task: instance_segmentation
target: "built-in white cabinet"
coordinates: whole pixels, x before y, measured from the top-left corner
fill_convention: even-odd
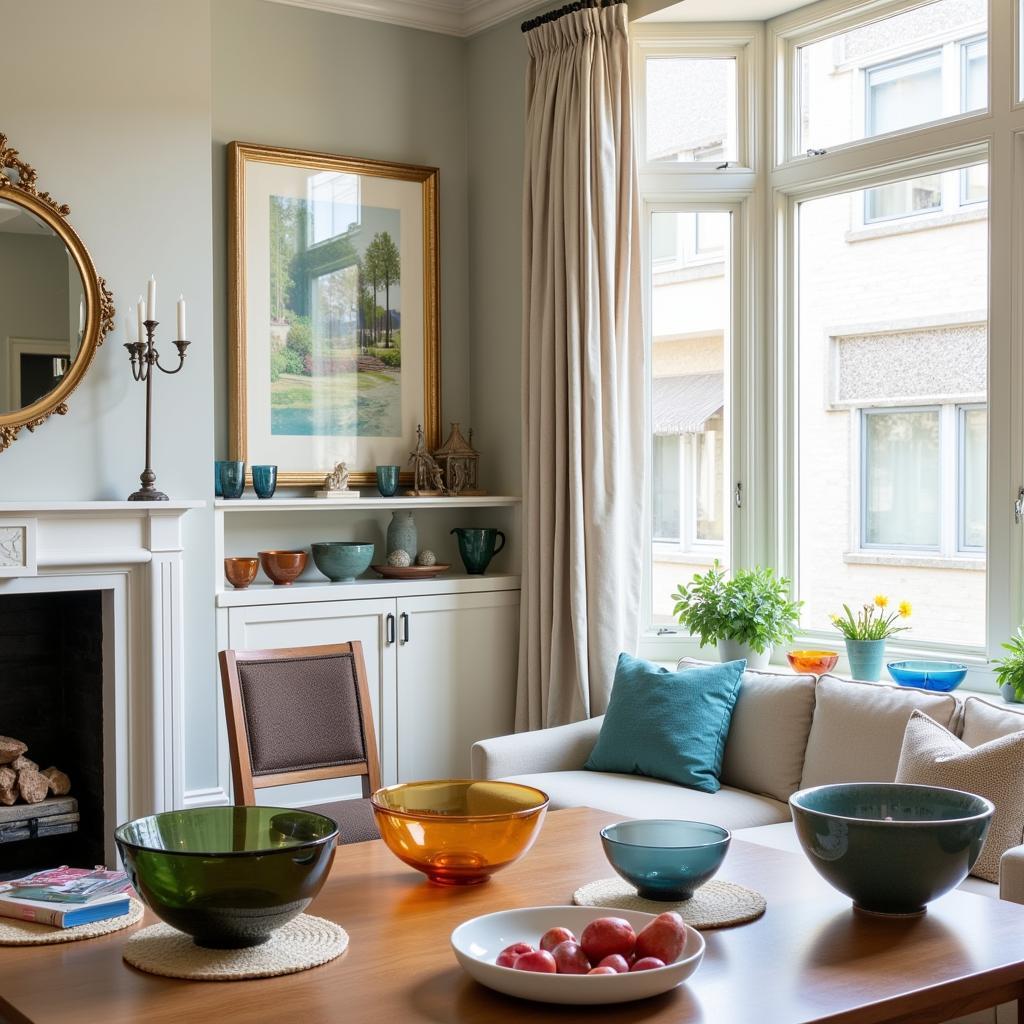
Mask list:
[[[431,593],[422,593],[423,584],[376,583],[312,586],[303,589],[261,588],[222,595],[222,646],[242,650],[301,646],[361,640],[363,646],[384,784],[426,778],[469,777],[471,747],[476,740],[513,731],[518,655],[519,582],[516,576],[451,580],[448,592],[443,578],[433,581]],[[261,803],[306,804],[359,795],[359,783],[353,779],[261,791]],[[380,597],[345,596],[369,590],[389,593]]]

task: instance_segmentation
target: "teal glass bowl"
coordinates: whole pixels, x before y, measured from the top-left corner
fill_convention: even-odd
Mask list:
[[[941,692],[950,692],[961,684],[966,677],[968,670],[966,664],[944,661],[909,660],[887,663],[887,670],[894,681],[901,685]]]
[[[691,898],[695,890],[712,878],[721,866],[729,847],[732,835],[728,830],[713,824],[684,820],[662,819],[624,821],[604,828],[600,833],[605,855],[616,872],[637,889],[639,896],[646,899],[677,902]]]
[[[851,783],[820,786],[793,793],[789,801],[799,842],[813,867],[835,888],[852,899],[856,908],[875,914],[903,916],[923,914],[927,904],[959,885],[967,876],[981,850],[995,807],[985,798],[962,791],[938,787],[892,783]]]
[[[331,818],[302,810],[267,807],[198,807],[144,817],[119,826],[115,832],[116,844],[131,883],[145,903],[167,924],[192,936],[197,945],[212,948],[241,948],[259,945],[308,906],[324,884],[333,860],[339,828]]]
[[[334,582],[351,582],[367,570],[373,559],[375,547],[373,543],[341,541],[330,541],[326,542],[315,542],[311,546],[313,560],[318,570]]]

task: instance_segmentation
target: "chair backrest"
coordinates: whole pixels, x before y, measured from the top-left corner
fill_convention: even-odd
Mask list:
[[[380,770],[362,644],[357,641],[342,644],[271,650],[220,651],[220,664],[227,722],[235,803],[255,804],[255,789],[343,777],[362,777],[364,798],[380,787]]]

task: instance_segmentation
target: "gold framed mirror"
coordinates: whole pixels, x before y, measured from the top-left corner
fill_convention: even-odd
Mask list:
[[[71,209],[36,187],[37,172],[8,146],[6,136],[0,132],[0,453],[15,441],[23,428],[31,432],[53,415],[66,415],[68,399],[82,380],[105,337],[113,327],[115,312],[112,296],[103,279],[98,276],[86,247],[67,219]]]

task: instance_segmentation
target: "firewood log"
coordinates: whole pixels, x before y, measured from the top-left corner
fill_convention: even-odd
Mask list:
[[[71,788],[70,780],[67,774],[55,767],[51,766],[43,770],[41,774],[48,779],[50,791],[56,796],[62,796],[68,794]]]
[[[39,803],[46,798],[49,792],[49,779],[35,769],[27,768],[18,772],[17,779],[18,792],[22,800],[29,804]]]
[[[20,771],[26,769],[39,770],[39,765],[23,753],[17,757],[14,761],[10,762],[10,767],[16,771]]]
[[[17,777],[17,773],[8,766],[0,767],[0,804],[8,806],[12,805],[16,802],[18,795],[16,784]]]

